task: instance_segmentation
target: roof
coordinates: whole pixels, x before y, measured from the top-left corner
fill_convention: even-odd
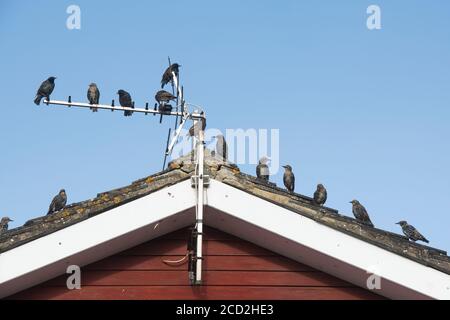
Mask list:
[[[439,273],[450,275],[450,259],[444,251],[411,242],[404,236],[360,224],[353,218],[339,214],[337,210],[325,207],[321,208],[314,205],[311,198],[300,194],[291,194],[271,183],[262,182],[252,176],[242,173],[237,166],[231,163],[218,161],[207,152],[205,160],[205,174],[210,175],[212,189],[217,191],[207,195],[209,211],[205,218],[205,223],[222,230],[246,239],[252,237],[251,232],[260,235],[249,240],[278,252],[286,250],[270,242],[278,240],[292,246],[292,250],[301,249],[294,244],[310,242],[313,238],[316,243],[310,243],[309,247],[325,252],[330,243],[318,244],[326,233],[342,246],[347,245],[347,249],[369,250],[373,257],[377,256],[380,261],[390,258],[398,264],[406,265],[408,261],[415,261],[410,270],[427,270],[432,277],[448,280],[449,277],[440,278]],[[41,238],[43,244],[49,236],[89,220],[103,221],[103,225],[116,219],[115,214],[121,214],[132,203],[142,208],[137,200],[165,201],[162,195],[174,197],[171,193],[177,192],[176,186],[185,187],[191,183],[187,181],[195,170],[190,154],[170,162],[168,169],[159,173],[134,182],[128,186],[98,194],[96,198],[71,205],[60,212],[28,221],[24,226],[7,231],[0,236],[0,251],[2,255],[29,244],[37,244]],[[164,208],[167,213],[150,217],[142,215],[142,225],[127,226],[127,232],[132,233],[151,224],[155,229],[160,218],[175,217],[175,213],[187,210],[195,205],[192,201],[178,196],[179,201],[183,200],[183,204],[173,208]],[[336,258],[336,266],[341,261],[357,260],[353,251],[338,252],[334,249],[327,254]],[[173,218],[173,226],[167,232],[189,225],[188,219]],[[247,212],[249,207],[240,203],[240,199],[260,208],[262,213]],[[116,230],[115,238],[111,235],[111,242],[123,231]],[[328,267],[320,258],[320,263],[325,271]],[[358,268],[364,269],[366,265],[361,260]],[[262,229],[268,230],[273,234],[259,233]],[[235,202],[230,201],[222,197],[234,197]],[[303,235],[295,235],[299,230],[303,230]],[[416,264],[430,268],[419,268]],[[336,273],[343,272],[334,270],[327,270]],[[96,228],[101,228],[102,224],[98,223]],[[283,252],[288,257],[291,252]],[[391,276],[400,277],[398,273]],[[293,227],[294,223],[302,224]],[[264,242],[264,238],[272,240]],[[212,216],[208,222],[208,215]],[[439,271],[434,273],[430,269]],[[175,206],[170,202],[169,206]]]
[[[318,208],[310,197],[295,193],[291,194],[270,182],[266,183],[253,176],[241,172],[237,166],[229,162],[223,163],[209,154],[205,159],[205,174],[209,174],[212,178],[312,219],[327,226],[335,229],[427,266],[434,268],[450,275],[450,258],[445,251],[409,241],[405,236],[379,229],[368,227],[359,223],[351,217],[339,214],[338,210],[326,207]],[[117,207],[161,189],[185,180],[189,179],[195,169],[191,159],[191,155],[187,155],[171,162],[166,170],[133,182],[127,186],[98,194],[96,198],[69,205],[63,210],[53,215],[39,217],[28,221],[22,226],[8,231],[0,235],[0,253],[7,251],[28,242]]]

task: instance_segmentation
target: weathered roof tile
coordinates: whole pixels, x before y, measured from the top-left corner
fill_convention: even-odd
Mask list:
[[[205,155],[205,173],[217,180],[309,218],[330,227],[389,251],[446,273],[450,275],[450,260],[445,251],[411,242],[404,236],[375,228],[368,227],[359,223],[353,218],[339,214],[337,210],[326,207],[318,207],[313,204],[312,198],[298,194],[291,194],[271,183],[266,183],[254,177],[241,172],[235,164],[224,162],[214,157],[207,151]],[[135,181],[130,185],[98,194],[96,198],[70,205],[58,213],[29,220],[24,226],[10,230],[0,235],[0,253],[21,245],[124,204],[187,179],[195,173],[195,160],[192,153],[170,162],[167,169],[161,172]]]

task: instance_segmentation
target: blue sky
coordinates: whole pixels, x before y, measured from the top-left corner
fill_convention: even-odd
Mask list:
[[[182,77],[188,101],[204,106],[208,116],[208,126],[224,130],[228,128],[280,129],[280,159],[293,166],[297,182],[296,191],[310,196],[320,181],[327,187],[329,195],[327,205],[351,216],[350,200],[356,198],[366,206],[376,227],[400,233],[395,222],[404,219],[416,226],[436,248],[450,249],[450,174],[449,125],[450,107],[450,2],[437,0],[431,5],[425,1],[184,1],[2,1],[0,5],[0,87],[2,92],[0,124],[0,215],[8,215],[16,220],[10,227],[22,225],[26,220],[45,214],[52,197],[64,186],[71,202],[81,201],[161,170],[167,128],[173,125],[172,119],[160,125],[154,117],[138,115],[126,118],[117,113],[34,106],[33,99],[38,85],[50,75],[57,76],[54,99],[85,100],[88,83],[95,81],[100,88],[102,101],[110,103],[118,89],[129,90],[137,104],[152,102],[169,55],[182,65]],[[381,7],[382,30],[369,31],[366,26],[366,9],[372,3]],[[81,7],[81,30],[68,30],[66,9],[71,3]],[[240,165],[243,171],[254,174],[254,165]],[[282,170],[272,180],[282,186]]]

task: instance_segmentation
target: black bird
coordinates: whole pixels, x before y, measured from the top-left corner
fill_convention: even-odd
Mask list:
[[[122,107],[130,108],[134,108],[134,106],[130,94],[124,90],[120,89],[117,93],[119,96],[119,102]],[[133,111],[129,111],[127,110],[125,111],[124,112],[124,116],[131,116],[133,113]]]
[[[373,227],[374,227],[373,223],[371,221],[367,211],[364,206],[360,204],[358,200],[353,200],[349,203],[352,203],[352,211],[356,219],[360,222],[368,226]]]
[[[87,93],[87,97],[90,104],[99,104],[100,94],[99,90],[96,84],[95,83],[91,83],[89,86]],[[91,107],[93,108],[90,109],[94,112],[98,112],[98,108]]]
[[[285,168],[284,176],[283,177],[283,181],[285,186],[290,193],[293,193],[295,188],[295,177],[292,171],[292,167],[290,165],[286,165],[282,167]]]
[[[64,189],[61,189],[58,195],[55,196],[52,201],[49,207],[49,209],[47,215],[52,214],[61,210],[65,208],[67,201],[67,197],[66,193]]]
[[[177,97],[168,92],[164,90],[161,90],[157,92],[155,96],[155,100],[159,103],[157,104],[161,104],[162,102],[167,103],[172,100],[176,100]]]
[[[0,233],[7,231],[9,226],[8,227],[8,223],[14,221],[12,220],[8,217],[3,217],[0,221]]]
[[[216,140],[216,154],[221,160],[226,161],[228,153],[227,152],[227,144],[225,139],[223,135],[222,134],[218,134],[220,135],[215,136]]]
[[[321,184],[318,184],[317,187],[316,191],[315,191],[313,199],[315,204],[319,206],[323,206],[325,203],[327,199],[327,191],[325,187]]]
[[[402,220],[403,221],[401,221],[395,224],[399,224],[402,228],[403,233],[411,240],[415,242],[419,240],[424,242],[429,243],[429,241],[413,226]]]
[[[178,78],[179,72],[179,67],[181,67],[182,66],[177,63],[173,63],[175,64],[170,65],[165,71],[162,77],[161,84],[161,89],[163,89],[166,84],[172,81],[173,81],[173,75],[172,73],[173,71]]]
[[[39,88],[37,92],[34,101],[35,105],[39,105],[41,101],[41,99],[45,97],[48,100],[50,100],[50,96],[54,89],[55,85],[54,81],[57,77],[49,77],[48,79],[43,82],[42,83]]]
[[[266,157],[262,157],[259,161],[259,162],[256,168],[256,172],[257,178],[266,182],[270,181],[269,180],[270,173],[268,164],[267,164],[270,159]]]
[[[201,118],[203,119],[197,121],[196,124],[192,125],[189,130],[187,134],[187,136],[193,137],[195,135],[201,131],[204,131],[206,127],[206,120],[205,118]],[[202,115],[205,113],[201,112]],[[200,126],[201,123],[201,128]]]

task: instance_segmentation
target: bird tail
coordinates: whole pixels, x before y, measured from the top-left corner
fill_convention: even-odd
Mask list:
[[[425,238],[423,238],[423,240],[425,243],[429,243],[429,241]]]
[[[36,105],[40,105],[40,102],[42,98],[42,96],[38,95],[37,94],[34,100],[34,102]]]

